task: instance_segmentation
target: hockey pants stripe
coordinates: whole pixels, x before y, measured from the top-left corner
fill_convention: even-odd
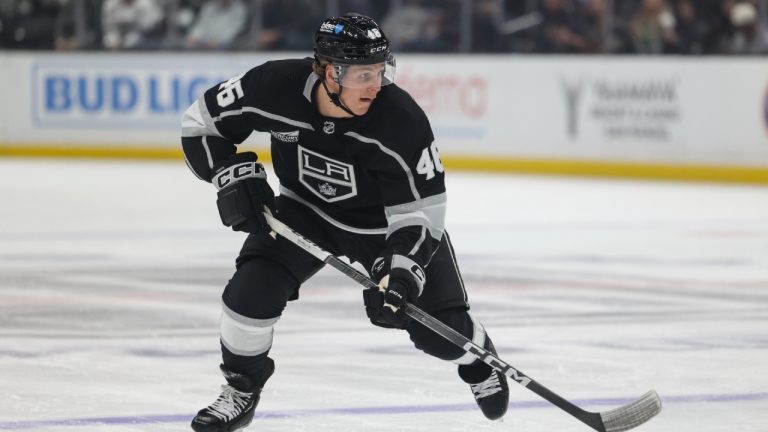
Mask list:
[[[220,334],[221,342],[231,353],[241,356],[255,356],[267,352],[271,348],[274,329],[274,324],[278,321],[280,317],[265,319],[260,319],[248,318],[233,311],[222,303],[222,313],[220,325]]]

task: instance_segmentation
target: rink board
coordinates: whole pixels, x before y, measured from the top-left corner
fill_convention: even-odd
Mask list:
[[[429,116],[446,165],[462,169],[732,181],[768,183],[768,60],[751,58],[470,56],[402,56],[398,57],[397,83],[410,92]],[[303,56],[299,53],[279,54],[200,54],[151,53],[131,54],[57,54],[5,53],[0,55],[2,95],[17,102],[0,107],[4,121],[0,126],[0,155],[156,158],[181,158],[178,142],[180,115],[205,89],[271,59]],[[255,133],[247,142],[266,156],[269,135]]]

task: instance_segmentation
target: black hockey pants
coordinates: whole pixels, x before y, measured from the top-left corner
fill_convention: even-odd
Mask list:
[[[265,233],[254,233],[246,239],[236,263],[237,270],[224,290],[221,341],[224,363],[230,370],[257,377],[272,344],[272,328],[280,317],[288,301],[298,299],[300,286],[322,267],[323,263],[282,237],[273,238]],[[468,313],[467,297],[447,232],[426,269],[426,285],[416,305],[479,344],[483,344],[485,337],[484,330]],[[276,201],[276,217],[300,233],[335,255],[344,255],[368,268],[384,248],[384,235],[355,234],[335,227],[304,206],[288,198],[278,197]],[[417,348],[433,356],[463,364],[472,363],[462,350],[415,321],[406,329]]]

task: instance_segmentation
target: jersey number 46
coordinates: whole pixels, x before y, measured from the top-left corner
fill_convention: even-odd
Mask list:
[[[444,168],[441,161],[437,148],[434,142],[432,142],[429,148],[424,149],[416,167],[417,174],[418,173],[426,176],[426,180],[429,180],[435,177],[435,170],[440,173],[444,173]]]

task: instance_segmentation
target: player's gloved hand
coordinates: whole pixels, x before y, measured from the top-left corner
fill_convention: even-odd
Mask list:
[[[252,152],[237,153],[226,160],[215,164],[212,182],[218,190],[217,204],[220,216],[224,225],[230,227],[234,230],[252,233],[262,231],[269,232],[269,227],[262,213],[266,207],[271,211],[274,207],[274,194],[266,179],[266,173],[262,165],[257,162],[257,155]]]
[[[406,328],[411,319],[404,312],[405,303],[415,301],[422,292],[425,280],[425,273],[419,265],[410,259],[401,255],[393,255],[385,258],[380,257],[374,263],[371,273],[373,279],[379,281],[379,286],[375,288],[369,288],[363,291],[364,302],[367,315],[373,324],[379,326],[387,328]]]

